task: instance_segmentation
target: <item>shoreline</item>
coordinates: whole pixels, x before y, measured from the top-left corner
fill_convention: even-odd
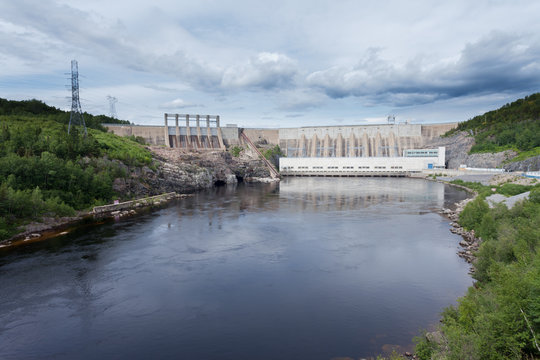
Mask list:
[[[148,197],[141,198],[116,204],[111,204],[95,207],[90,211],[84,211],[78,212],[76,216],[72,217],[56,218],[48,218],[43,222],[35,222],[25,225],[35,228],[31,228],[19,233],[8,239],[0,241],[0,249],[8,249],[25,244],[38,242],[68,234],[73,230],[82,226],[87,225],[99,224],[111,218],[118,218],[137,215],[136,209],[146,209],[163,205],[175,199],[184,198],[191,195],[187,194],[167,193]]]
[[[474,275],[476,259],[475,253],[479,248],[482,241],[481,237],[476,237],[474,229],[469,231],[464,228],[458,223],[460,214],[468,203],[476,199],[479,194],[474,190],[462,185],[452,183],[446,180],[434,179],[427,175],[423,177],[417,177],[430,181],[437,182],[452,186],[463,190],[471,194],[473,196],[457,202],[453,204],[454,210],[447,208],[443,208],[438,212],[450,220],[450,227],[449,231],[454,234],[459,235],[463,238],[459,243],[459,245],[463,250],[458,250],[456,254],[470,265],[469,275]]]
[[[192,193],[183,193],[170,192],[161,194],[117,203],[97,206],[88,211],[78,211],[76,216],[70,217],[52,218],[44,217],[42,222],[32,222],[25,225],[25,230],[5,240],[0,240],[0,250],[10,249],[21,245],[43,241],[67,234],[78,227],[91,224],[99,224],[108,219],[115,218],[119,218],[138,215],[137,209],[146,209],[163,205],[173,200],[192,196]],[[280,179],[274,179],[258,177],[249,178],[249,183],[270,183],[278,181]],[[205,190],[205,188],[201,188],[194,192]]]
[[[26,229],[8,239],[0,241],[0,249],[7,249],[29,243],[47,240],[55,237],[65,235],[75,228],[87,223],[98,224],[104,220],[110,218],[132,216],[138,214],[134,209],[141,208],[155,207],[172,200],[192,195],[190,194],[180,194],[172,192],[137,199],[114,204],[109,204],[95,207],[89,211],[79,211],[76,216],[59,218],[44,218],[44,222],[33,222],[26,225]],[[474,237],[474,230],[470,232],[461,227],[457,222],[459,218],[459,214],[468,202],[474,200],[478,194],[475,191],[464,186],[441,180],[431,178],[427,176],[416,176],[411,178],[426,180],[442,183],[462,189],[474,195],[474,196],[453,204],[456,209],[454,210],[443,208],[437,212],[451,220],[451,232],[460,235],[465,239],[458,244],[467,249],[464,251],[458,251],[457,255],[463,258],[472,265],[474,258],[471,252],[479,247],[478,239]],[[257,178],[255,182],[270,182],[260,180],[267,180]]]
[[[43,241],[67,234],[78,228],[90,225],[97,225],[104,223],[112,218],[121,218],[140,214],[134,210],[138,208],[147,210],[168,203],[173,200],[190,196],[191,194],[166,193],[157,196],[147,197],[115,204],[110,204],[96,207],[89,211],[83,212],[65,222],[53,225],[48,228],[34,233],[39,233],[40,237],[34,237],[27,231],[17,235],[18,239],[14,240],[13,238],[0,242],[0,250],[11,249],[25,244]],[[457,255],[467,261],[471,266],[470,275],[474,274],[474,251],[473,246],[479,246],[481,239],[474,238],[474,231],[468,232],[457,224],[459,218],[459,214],[463,209],[467,203],[475,199],[478,194],[473,190],[461,185],[453,184],[443,180],[434,179],[429,177],[416,177],[414,178],[437,182],[453,186],[461,189],[472,195],[472,196],[452,204],[455,210],[442,207],[441,209],[434,211],[451,220],[449,232],[460,235],[464,238],[458,244],[467,250],[458,250]],[[403,358],[414,358],[414,347],[412,341],[408,344],[402,345],[397,345],[396,350],[403,355]],[[12,241],[8,244],[5,244],[6,241]]]

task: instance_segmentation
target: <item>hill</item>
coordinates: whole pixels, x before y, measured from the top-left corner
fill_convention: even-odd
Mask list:
[[[88,210],[94,206],[109,203],[114,199],[125,200],[170,192],[189,192],[222,184],[234,183],[238,181],[255,182],[267,182],[270,175],[264,163],[257,158],[245,153],[233,155],[228,152],[181,153],[166,147],[148,147],[141,144],[141,138],[121,137],[107,131],[101,124],[114,122],[129,123],[104,116],[83,115],[89,130],[86,137],[79,127],[73,127],[68,135],[69,113],[49,106],[37,100],[15,101],[0,99],[0,243],[16,234],[28,232],[28,223],[37,221],[36,227],[47,227],[49,223],[54,223],[58,217],[74,215],[78,211]]]
[[[517,160],[521,160],[526,157],[540,155],[540,93],[536,93],[507,104],[496,110],[490,111],[460,123],[457,128],[448,132],[445,136],[450,136],[460,131],[464,131],[474,136],[475,143],[470,150],[470,153],[497,152],[508,150],[514,150],[521,154]]]
[[[38,116],[41,118],[46,118],[49,120],[53,120],[59,123],[65,124],[69,124],[70,113],[48,105],[41,101],[36,99],[17,101],[0,98],[0,116]],[[121,120],[102,115],[97,116],[84,112],[83,115],[87,127],[105,131],[107,130],[100,124],[105,123],[130,124],[130,122],[126,120]]]
[[[37,100],[15,101],[0,99],[0,240],[7,238],[16,233],[19,226],[29,221],[38,220],[43,216],[62,216],[73,215],[75,211],[110,202],[114,198],[122,198],[124,194],[116,193],[113,189],[113,179],[129,177],[129,173],[126,168],[152,166],[152,157],[149,151],[135,141],[108,133],[101,124],[105,122],[130,123],[103,116],[83,115],[88,128],[88,136],[84,135],[79,127],[73,127],[69,135],[67,131],[70,113],[57,109]]]

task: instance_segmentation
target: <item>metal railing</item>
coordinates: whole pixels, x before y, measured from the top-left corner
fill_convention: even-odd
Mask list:
[[[275,168],[272,163],[270,163],[253,143],[246,134],[242,131],[241,130],[240,136],[245,140],[248,145],[249,146],[256,151],[260,158],[264,161],[270,172],[271,177],[274,178],[278,178],[280,177],[279,173]]]

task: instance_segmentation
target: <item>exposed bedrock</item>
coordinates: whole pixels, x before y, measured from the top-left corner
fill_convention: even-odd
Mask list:
[[[266,182],[270,177],[269,172],[262,161],[250,157],[234,158],[227,152],[220,151],[210,152],[186,152],[176,149],[156,146],[150,148],[153,154],[156,165],[153,170],[149,167],[137,168],[125,168],[130,176],[114,179],[114,191],[124,194],[128,197],[137,197],[153,195],[171,192],[184,193],[212,187],[217,185],[234,184],[240,181],[253,182],[262,181]]]

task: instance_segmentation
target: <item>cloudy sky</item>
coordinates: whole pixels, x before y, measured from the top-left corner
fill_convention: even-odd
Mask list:
[[[540,90],[540,1],[468,0],[439,1],[283,0],[156,0],[152,1],[96,0],[0,0],[0,97],[17,100],[35,98],[62,109],[71,109],[70,61],[76,59],[79,65],[82,110],[95,114],[109,114],[108,95],[116,97],[118,117],[139,124],[162,124],[163,112],[221,115],[223,122],[248,127],[262,127],[355,124],[383,122],[390,113],[398,120],[419,123],[461,121]]]

